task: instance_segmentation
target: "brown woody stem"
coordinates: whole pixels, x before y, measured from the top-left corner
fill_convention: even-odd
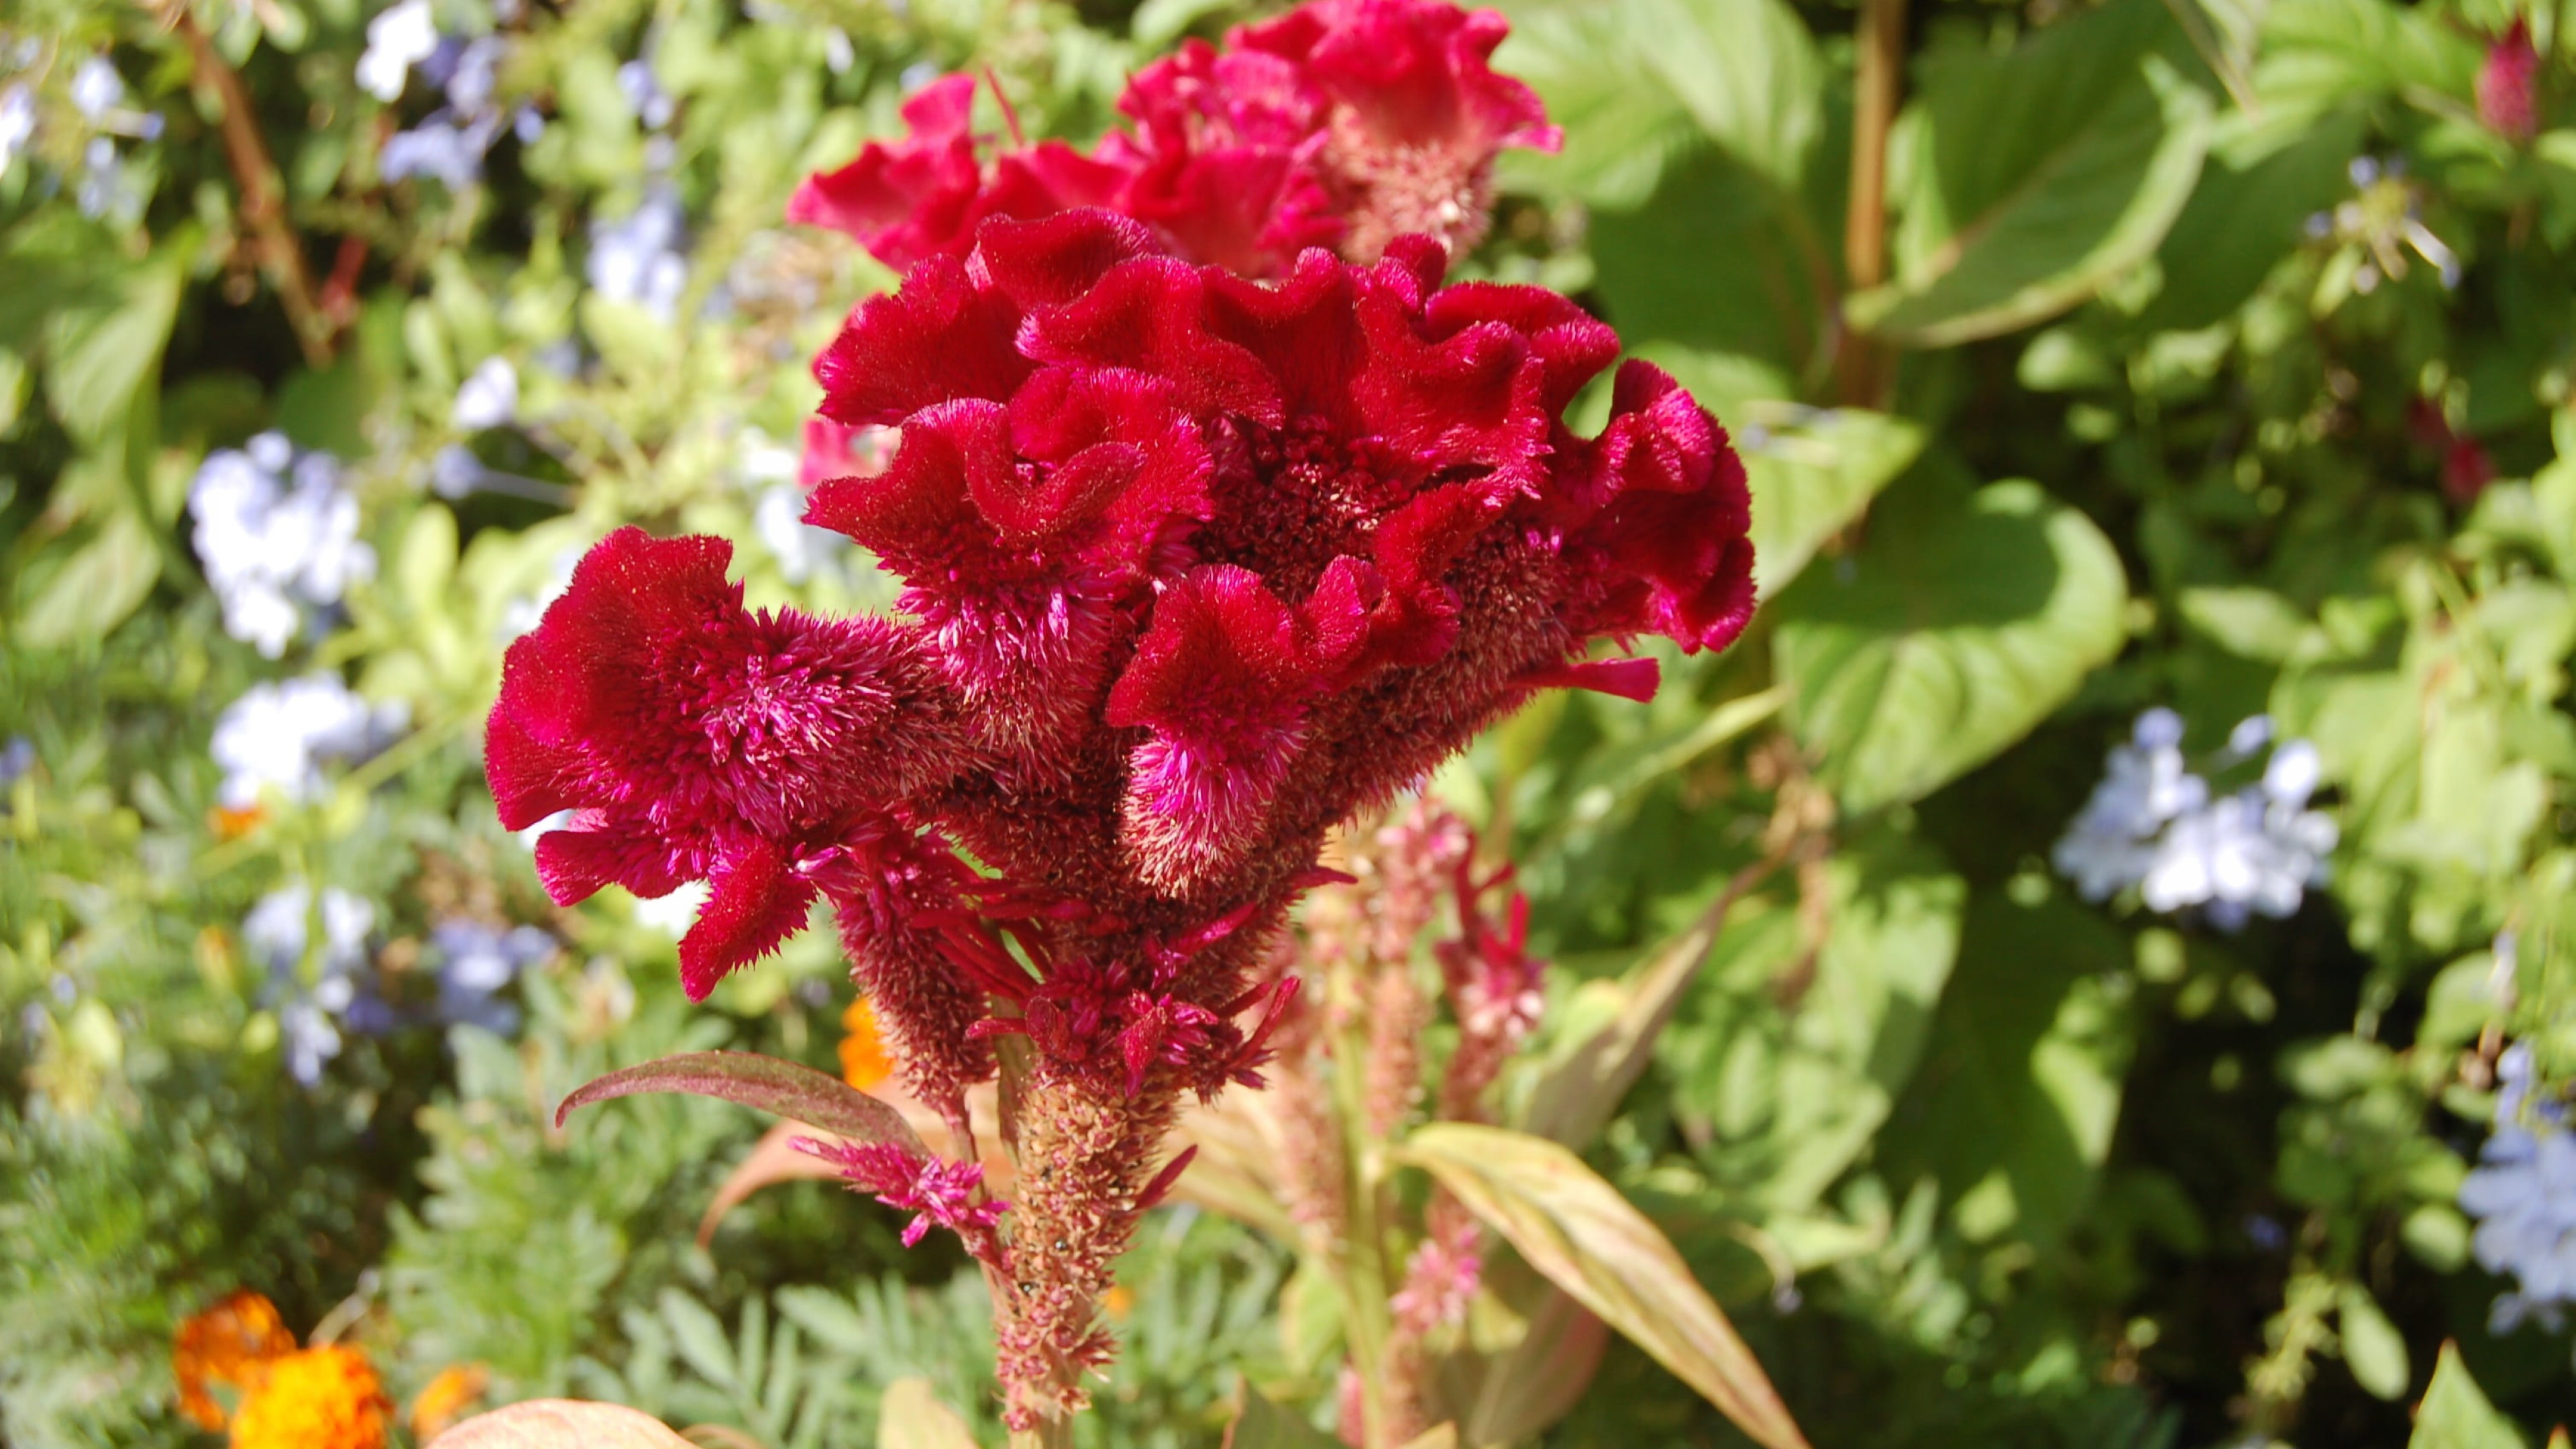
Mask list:
[[[316,300],[315,288],[300,243],[286,217],[282,184],[242,82],[183,3],[170,6],[171,23],[190,48],[196,83],[218,109],[226,156],[240,193],[239,215],[256,240],[264,271],[278,292],[308,365],[323,367],[332,361],[337,327]]]
[[[1844,244],[1847,296],[1879,285],[1886,277],[1886,170],[1888,141],[1900,100],[1906,41],[1906,0],[1864,0],[1858,33],[1852,159]],[[1838,365],[1840,401],[1855,406],[1881,406],[1891,378],[1892,357],[1880,344],[1847,331]]]

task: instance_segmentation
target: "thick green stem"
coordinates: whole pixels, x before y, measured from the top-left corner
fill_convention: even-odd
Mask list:
[[[1387,1395],[1387,1349],[1392,1330],[1379,1201],[1384,1173],[1383,1145],[1370,1136],[1367,1125],[1367,1038],[1364,1012],[1354,1011],[1336,1046],[1334,1060],[1337,1103],[1345,1134],[1344,1158],[1347,1165],[1346,1227],[1338,1275],[1345,1289],[1345,1335],[1353,1368],[1359,1378],[1367,1449],[1392,1449],[1390,1404]]]

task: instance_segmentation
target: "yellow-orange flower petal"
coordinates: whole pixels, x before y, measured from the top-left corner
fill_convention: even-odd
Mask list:
[[[488,1384],[488,1373],[480,1363],[449,1366],[437,1374],[415,1399],[408,1414],[409,1427],[415,1440],[425,1443],[456,1421],[464,1411],[481,1398]]]
[[[221,1430],[226,1422],[226,1411],[209,1390],[217,1384],[242,1389],[260,1364],[295,1352],[295,1342],[272,1303],[259,1293],[244,1290],[228,1296],[210,1308],[183,1321],[174,1336],[173,1361],[179,1389],[179,1411],[193,1423],[210,1430]]]
[[[873,1091],[892,1075],[892,1062],[880,1033],[873,1008],[865,995],[855,996],[843,1017],[845,1035],[838,1048],[845,1081],[858,1091]]]
[[[390,1404],[366,1355],[352,1346],[315,1347],[270,1361],[257,1373],[249,1394],[234,1417],[231,1429],[231,1449],[385,1449]]]
[[[249,834],[265,821],[267,814],[265,805],[255,803],[249,806],[239,808],[216,806],[210,812],[210,823],[214,834],[222,841],[233,841]]]

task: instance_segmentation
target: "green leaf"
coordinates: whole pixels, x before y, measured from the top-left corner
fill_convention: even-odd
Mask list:
[[[673,1286],[664,1288],[659,1296],[660,1313],[682,1358],[702,1377],[721,1388],[736,1389],[742,1380],[731,1344],[719,1319],[707,1308]]]
[[[1821,775],[1855,813],[1919,798],[2010,746],[2073,694],[2086,674],[2118,653],[2127,583],[2114,548],[2091,522],[2026,481],[1993,484],[1962,500],[1948,488],[1901,489],[1882,504],[1852,568],[1812,573],[1773,604],[1775,670],[1793,689],[1787,720],[1801,743],[1822,753]]]
[[[696,1449],[651,1416],[618,1405],[558,1399],[529,1400],[465,1420],[430,1441],[430,1449]]]
[[[1609,995],[1610,1011],[1595,1029],[1553,1062],[1535,1087],[1520,1126],[1526,1132],[1572,1147],[1588,1146],[1651,1060],[1655,1043],[1708,958],[1739,895],[1733,884],[1689,928],[1654,950],[1618,983],[1594,983],[1593,996]]]
[[[847,1085],[839,1079],[800,1064],[751,1053],[697,1052],[672,1055],[600,1076],[567,1095],[554,1114],[558,1128],[575,1108],[638,1093],[676,1092],[720,1098],[805,1123],[852,1140],[893,1145],[926,1157],[928,1149],[894,1108]]]
[[[1662,1037],[1657,1056],[1674,1084],[1672,1105],[1689,1132],[1707,1142],[1700,1159],[1721,1183],[1772,1215],[1807,1210],[1870,1144],[1915,1073],[1943,987],[1958,955],[1966,886],[1929,847],[1883,827],[1849,837],[1826,867],[1823,941],[1812,942],[1794,885],[1782,880],[1737,910],[1715,946],[1700,985]]]
[[[1759,1364],[1663,1234],[1609,1184],[1563,1146],[1525,1134],[1473,1124],[1435,1123],[1410,1134],[1399,1151],[1403,1160],[1426,1170],[1536,1270],[1692,1387],[1758,1443],[1773,1449],[1804,1449],[1806,1442]]]
[[[2526,1441],[2511,1420],[2493,1408],[2462,1362],[2455,1342],[2443,1343],[2428,1390],[2416,1410],[2415,1428],[2407,1449],[2524,1449]]]
[[[2393,1401],[2403,1397],[2410,1383],[2409,1357],[2403,1337],[2366,1289],[2357,1283],[2346,1283],[2340,1288],[2338,1319],[2342,1356],[2362,1388],[2379,1399]]]
[[[2190,196],[2209,141],[2213,101],[2156,49],[2179,38],[2159,0],[2115,0],[2114,4],[2052,25],[2010,52],[1996,54],[1963,46],[1937,50],[1923,62],[1921,89],[1891,137],[1891,201],[1900,214],[1890,239],[1895,279],[1845,303],[1852,324],[1904,346],[1941,347],[2011,332],[2067,310],[2154,252]]]
[[[405,605],[418,620],[438,618],[449,605],[457,558],[458,532],[453,513],[441,505],[426,502],[417,510],[406,527],[395,553],[393,574]]]
[[[2183,590],[2177,604],[2186,622],[2222,648],[2243,658],[2272,663],[2285,662],[2315,630],[2310,620],[2282,596],[2257,587],[2204,587]]]
[[[1631,210],[1601,209],[1592,218],[1589,242],[1605,312],[1627,342],[1651,356],[1673,346],[1750,361],[1768,370],[1766,390],[1774,396],[1797,396],[1800,381],[1827,349],[1835,262],[1801,202],[1747,163],[1704,145],[1668,167],[1650,201]]]
[[[2421,101],[2438,96],[2469,100],[2484,53],[2481,43],[2444,13],[2390,4],[2383,0],[2274,0],[2264,18],[2254,86],[2264,109],[2291,124],[2382,95],[2397,94]]]
[[[2123,1081],[2134,1046],[2126,941],[2095,913],[2055,894],[2029,906],[1982,893],[1967,910],[1958,968],[1944,994],[1921,1070],[1881,1142],[1884,1162],[1891,1175],[1922,1169],[1938,1176],[1965,1235],[1975,1242],[2009,1237],[2045,1253],[2057,1245],[2089,1204],[2118,1119]]]
[[[173,256],[119,272],[113,297],[91,306],[68,308],[54,314],[47,330],[45,380],[48,401],[67,431],[84,444],[97,446],[125,419],[139,389],[155,377],[174,322],[182,284],[181,269]]]
[[[876,1441],[877,1449],[975,1449],[975,1442],[963,1418],[938,1400],[930,1379],[907,1375],[888,1384],[883,1392]]]
[[[1821,127],[1821,66],[1807,28],[1791,8],[1772,0],[1526,0],[1506,7],[1515,27],[1495,63],[1537,90],[1566,139],[1556,156],[1513,156],[1515,172],[1598,205],[1635,205],[1653,191],[1666,166],[1703,140],[1785,187],[1796,188]]]
[[[1915,461],[1924,443],[1921,427],[1903,419],[1858,409],[1817,409],[1756,405],[1740,412],[1732,434],[1744,461],[1752,494],[1752,530],[1760,595],[1770,599],[1791,583],[1824,542],[1853,522],[1880,491]]]
[[[2232,111],[2214,125],[2210,149],[2196,186],[2158,248],[2162,287],[2136,323],[2145,331],[2194,330],[2221,322],[2248,300],[2275,266],[2304,242],[2303,223],[2310,214],[2330,207],[2351,189],[2345,169],[2362,144],[2363,115],[2348,108],[2290,126],[2271,113],[2259,118]]]
[[[1334,1449],[1338,1442],[1334,1437],[1312,1427],[1303,1417],[1275,1402],[1245,1382],[1239,1382],[1237,1411],[1223,1439],[1224,1449]]]
[[[28,647],[52,647],[102,638],[146,599],[160,574],[161,556],[156,538],[132,510],[111,513],[104,525],[55,569],[16,619],[12,634],[17,642]]]

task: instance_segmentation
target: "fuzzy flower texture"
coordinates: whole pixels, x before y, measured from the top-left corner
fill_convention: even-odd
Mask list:
[[[611,882],[651,897],[703,878],[712,890],[680,952],[692,996],[774,948],[825,899],[909,1085],[971,1144],[963,1090],[995,1072],[994,1037],[1028,1038],[1015,1147],[1023,1168],[1005,1233],[988,1232],[968,1178],[928,1163],[850,1162],[852,1181],[965,1231],[996,1285],[997,1337],[1015,1425],[1072,1411],[1110,1343],[1094,1307],[1140,1212],[1170,1184],[1153,1162],[1182,1094],[1253,1082],[1286,994],[1268,951],[1333,825],[1406,789],[1538,688],[1576,686],[1643,698],[1655,687],[1651,660],[1585,658],[1594,640],[1661,633],[1688,650],[1723,648],[1743,629],[1753,604],[1745,476],[1722,431],[1667,375],[1636,361],[1619,369],[1600,436],[1572,434],[1561,413],[1619,352],[1613,332],[1540,288],[1443,283],[1444,243],[1400,235],[1366,266],[1313,247],[1270,281],[1173,255],[1173,231],[1106,208],[981,218],[970,251],[921,255],[898,292],[866,301],[816,366],[832,423],[898,430],[883,471],[819,484],[806,519],[861,543],[905,581],[901,617],[838,619],[744,609],[725,541],[617,532],[591,552],[538,628],[512,647],[487,739],[489,775],[508,826],[576,812],[536,846],[541,878],[567,904]],[[1325,2],[1277,25],[1457,11]]]

